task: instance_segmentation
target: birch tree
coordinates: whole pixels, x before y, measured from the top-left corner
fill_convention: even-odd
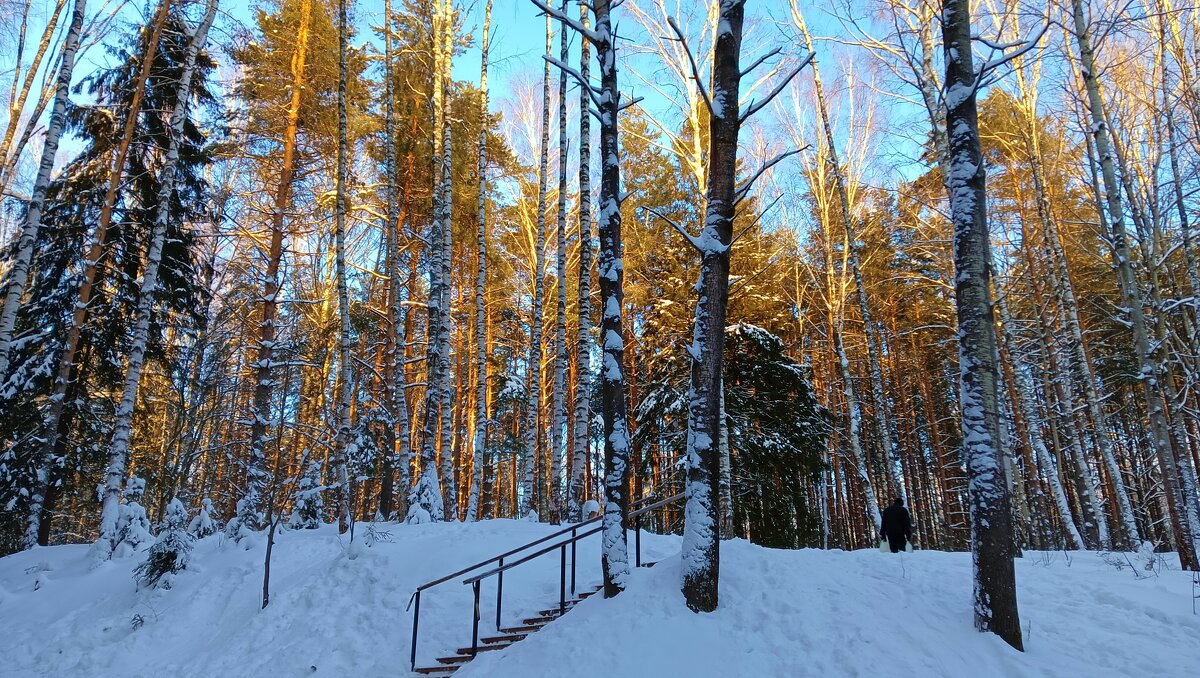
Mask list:
[[[552,53],[553,36],[551,16],[547,13],[546,24],[546,59],[543,72],[543,100],[538,181],[537,224],[534,267],[532,275],[533,293],[530,321],[530,342],[528,356],[529,386],[529,402],[527,416],[525,447],[522,468],[522,481],[521,516],[528,516],[534,509],[535,465],[540,453],[540,430],[539,421],[541,386],[541,366],[543,350],[543,317],[546,222],[546,207],[548,191],[548,169],[550,106],[550,63],[549,58]]]
[[[352,352],[352,340],[346,265],[346,183],[348,170],[347,109],[347,73],[348,27],[347,0],[338,0],[339,76],[337,93],[338,131],[335,188],[336,195],[335,218],[335,260],[339,316],[339,387],[337,413],[337,429],[333,459],[334,470],[337,475],[337,508],[339,532],[344,534],[349,531],[353,540],[352,522],[353,518],[352,498],[353,494],[348,471],[348,449],[352,444],[351,404],[353,391]]]
[[[24,220],[16,250],[7,276],[3,306],[0,310],[0,379],[7,378],[15,322],[29,274],[29,268],[38,234],[42,226],[42,213],[56,155],[64,128],[70,85],[73,76],[76,55],[79,47],[86,8],[86,0],[74,0],[72,18],[63,44],[55,87],[54,102],[32,192],[26,207]],[[17,117],[15,103],[9,124],[15,124]],[[44,42],[48,42],[51,32],[48,27]],[[31,66],[30,75],[36,70],[36,66]]]
[[[578,321],[576,356],[577,361],[575,390],[573,432],[571,444],[571,478],[568,491],[568,514],[571,521],[583,521],[582,504],[586,493],[585,473],[588,462],[590,400],[592,387],[590,360],[592,342],[591,333],[591,274],[592,252],[591,185],[591,136],[590,125],[591,93],[589,87],[580,84],[579,145],[579,234]],[[582,39],[579,74],[581,83],[590,83],[590,40]],[[587,5],[580,1],[580,25],[586,31],[590,26]]]
[[[566,317],[567,282],[566,278],[567,178],[567,73],[559,71],[558,107],[559,146],[558,201],[556,248],[557,302],[555,336],[555,368],[553,381],[552,418],[550,442],[552,459],[551,472],[551,498],[550,502],[551,520],[556,523],[561,519],[564,502],[562,477],[565,451],[565,436],[567,420],[567,407],[565,395],[567,372]],[[568,43],[566,30],[561,30],[560,35],[560,63],[566,64],[568,60]],[[567,0],[563,0],[561,11],[565,15],[568,7]]]
[[[217,10],[217,0],[206,0],[205,12],[199,24],[191,34],[178,83],[175,106],[170,118],[167,155],[160,172],[160,186],[156,201],[155,221],[137,298],[132,340],[113,432],[108,452],[109,459],[105,474],[99,537],[93,548],[93,557],[99,560],[108,560],[116,543],[120,496],[127,468],[133,415],[149,337],[150,322],[159,281],[159,270],[175,186],[175,176],[184,124],[192,98],[192,84],[197,58],[207,41],[207,36]]]
[[[488,350],[485,296],[487,273],[487,242],[486,181],[487,157],[486,153],[488,102],[488,62],[492,1],[488,0],[485,7],[485,17],[482,31],[480,85],[480,129],[478,143],[477,186],[477,261],[475,287],[475,323],[476,343],[475,366],[476,371],[475,418],[472,454],[472,480],[467,504],[466,521],[473,522],[479,519],[480,495],[482,491],[484,458],[487,442],[488,424]]]
[[[603,422],[604,459],[604,499],[601,536],[601,554],[605,597],[613,597],[625,589],[631,571],[625,534],[625,525],[629,510],[628,482],[630,443],[627,415],[625,362],[625,333],[623,324],[624,276],[621,206],[622,201],[618,118],[620,111],[636,102],[622,102],[618,84],[616,36],[612,20],[613,3],[609,0],[597,0],[591,5],[595,28],[589,28],[538,0],[532,0],[543,12],[575,30],[595,48],[601,79],[598,88],[567,64],[546,59],[574,77],[587,94],[589,106],[580,112],[583,116],[594,106],[600,125],[601,170],[598,274],[602,309],[599,341],[602,357],[600,393]]]
[[[1139,288],[1126,231],[1122,187],[1118,182],[1115,156],[1110,139],[1108,123],[1096,69],[1095,55],[1092,47],[1090,29],[1081,0],[1071,0],[1072,28],[1079,57],[1088,113],[1090,117],[1089,131],[1097,152],[1106,200],[1105,204],[1111,236],[1112,250],[1123,305],[1128,311],[1135,352],[1139,368],[1138,378],[1141,385],[1150,427],[1149,432],[1159,465],[1181,565],[1185,569],[1200,569],[1197,553],[1196,535],[1192,535],[1184,515],[1187,500],[1182,494],[1177,460],[1159,389],[1160,370],[1149,339],[1142,295]]]

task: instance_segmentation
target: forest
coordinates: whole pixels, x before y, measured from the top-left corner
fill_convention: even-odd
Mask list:
[[[254,532],[373,522],[420,523],[515,518],[561,524],[603,514],[606,593],[620,591],[630,566],[621,526],[635,502],[685,493],[687,501],[655,514],[651,530],[683,535],[685,597],[696,611],[716,608],[716,552],[730,536],[777,548],[854,549],[878,545],[882,509],[898,497],[909,507],[919,548],[977,553],[977,625],[1021,647],[1010,562],[1021,550],[1174,551],[1182,569],[1200,570],[1200,253],[1191,226],[1200,208],[1200,8],[1165,0],[832,0],[498,0],[153,0],[0,0],[0,272],[0,555],[62,543],[92,543],[96,560],[148,545],[167,527],[239,541]]]

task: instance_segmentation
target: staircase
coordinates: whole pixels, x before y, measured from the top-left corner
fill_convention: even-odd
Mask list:
[[[415,673],[433,676],[451,676],[462,666],[473,660],[477,653],[502,650],[519,642],[568,612],[578,603],[601,590],[603,585],[597,585],[579,593],[577,597],[567,600],[562,611],[557,607],[539,611],[536,616],[523,619],[520,624],[500,629],[497,635],[480,637],[478,647],[464,647],[457,650],[456,654],[435,659],[438,665],[413,668]],[[653,564],[648,562],[647,567]]]
[[[578,541],[601,532],[601,516],[573,525],[418,587],[410,599],[408,608],[413,610],[410,669],[417,674],[435,676],[450,676],[482,652],[500,651],[520,641],[568,612],[577,604],[600,590],[600,585],[578,591],[576,587],[576,546]],[[472,638],[470,647],[460,647],[455,655],[436,658],[436,665],[417,667],[417,658],[422,592],[468,574],[460,583],[472,586],[474,603],[472,614]],[[513,626],[502,626],[504,572],[554,552],[558,552],[560,559],[560,581],[558,606],[542,610]],[[625,530],[634,529],[634,559],[636,567],[651,566],[655,563],[643,563],[641,557],[641,515],[682,500],[685,495],[681,493],[649,504],[653,498],[647,498],[629,512]],[[496,580],[495,635],[481,637],[479,628],[482,581],[491,578]]]

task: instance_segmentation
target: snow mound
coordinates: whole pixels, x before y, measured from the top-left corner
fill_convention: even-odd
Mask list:
[[[498,677],[579,675],[601,669],[613,676],[959,676],[1193,676],[1200,663],[1200,617],[1191,615],[1191,577],[1174,569],[1141,580],[1096,554],[1032,554],[1018,562],[1021,610],[1028,652],[1022,656],[970,626],[970,556],[933,552],[894,556],[873,550],[855,552],[777,551],[734,541],[723,544],[721,608],[708,616],[688,612],[679,593],[678,537],[645,536],[642,555],[660,564],[634,573],[629,590],[612,600],[590,597],[561,619],[505,651],[484,653],[456,675]],[[358,525],[355,549],[330,526],[279,533],[271,569],[271,604],[261,611],[264,538],[254,538],[248,550],[214,535],[197,541],[187,570],[178,574],[170,590],[137,589],[133,573],[146,551],[90,568],[87,545],[40,548],[0,559],[0,675],[13,678],[155,677],[398,676],[408,675],[412,612],[405,610],[414,587],[558,529],[521,520],[499,520],[474,524]],[[471,589],[454,580],[423,594],[418,665],[427,665],[471,642]],[[559,557],[553,552],[505,575],[504,625],[558,602]],[[579,547],[578,580],[581,588],[599,582],[599,553],[594,537]],[[496,582],[484,582],[481,631],[491,634]]]
[[[563,618],[505,651],[484,654],[455,674],[462,677],[564,675],[564,667],[603,667],[612,676],[713,678],[731,676],[935,676],[983,678],[993,676],[1196,676],[1200,666],[1200,616],[1192,615],[1190,574],[1173,570],[1138,580],[1129,568],[1120,571],[1096,553],[1052,554],[1031,553],[1017,563],[1020,609],[1027,653],[1018,654],[993,635],[977,633],[972,626],[970,556],[963,553],[919,552],[909,555],[882,554],[873,549],[852,552],[808,550],[783,552],[736,541],[722,543],[720,608],[712,615],[688,612],[679,589],[680,569],[678,556],[636,573],[628,589],[613,600],[588,599]]]

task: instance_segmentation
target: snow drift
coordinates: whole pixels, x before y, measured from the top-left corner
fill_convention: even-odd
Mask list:
[[[920,552],[887,556],[876,551],[774,551],[736,540],[722,544],[721,606],[714,614],[698,615],[687,610],[679,590],[678,538],[647,536],[642,551],[648,560],[663,559],[655,568],[635,570],[628,590],[613,600],[590,597],[564,617],[505,651],[485,653],[457,673],[461,676],[559,676],[603,669],[612,676],[973,676],[1194,676],[1200,661],[1200,616],[1193,616],[1191,576],[1158,562],[1158,573],[1141,572],[1142,560],[1089,553],[1028,554],[1016,564],[1027,652],[1022,655],[971,627],[970,558],[965,553]],[[40,548],[0,559],[0,674],[13,677],[189,676],[407,676],[412,616],[404,609],[415,586],[545,534],[554,528],[524,521],[501,520],[472,524],[357,526],[358,547],[353,549],[331,528],[282,532],[274,549],[271,606],[260,611],[263,543],[254,539],[248,549],[213,536],[197,541],[188,570],[177,575],[172,590],[137,590],[133,572],[146,554],[115,560],[90,571],[86,545]],[[452,582],[428,592],[422,600],[419,665],[470,643],[470,588]],[[551,555],[505,575],[505,624],[557,601],[559,562]],[[598,548],[594,538],[578,552],[580,585],[599,581]],[[494,581],[484,584],[484,630],[494,611]]]

